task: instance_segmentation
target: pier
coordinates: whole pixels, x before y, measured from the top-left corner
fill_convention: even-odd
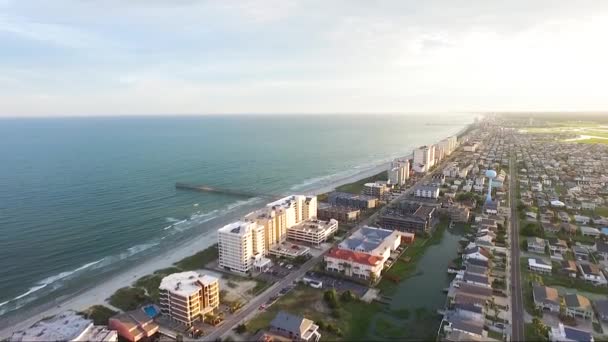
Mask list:
[[[183,183],[177,182],[175,185],[176,189],[215,193],[241,197],[251,198],[255,197],[271,199],[275,199],[279,198],[279,196],[268,194],[259,193],[228,189],[219,188],[211,186],[205,185],[200,185]]]

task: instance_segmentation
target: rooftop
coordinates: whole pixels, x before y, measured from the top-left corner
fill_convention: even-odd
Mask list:
[[[78,338],[87,328],[93,324],[92,320],[87,319],[73,311],[67,311],[50,318],[39,321],[27,329],[13,333],[9,341],[69,341]]]
[[[250,233],[252,225],[255,225],[256,223],[249,221],[237,221],[226,225],[218,230],[218,232],[235,234],[238,235],[244,235]]]
[[[355,250],[371,251],[374,250],[384,243],[386,239],[392,235],[395,231],[379,228],[366,226],[361,228],[356,231],[347,239],[340,243],[340,248]]]
[[[382,262],[382,258],[377,256],[372,255],[365,253],[352,251],[344,249],[332,248],[327,254],[328,257],[355,262],[361,264],[372,266],[376,266]]]
[[[162,280],[159,289],[168,291],[175,294],[185,297],[191,296],[200,290],[201,285],[206,286],[218,281],[218,279],[212,276],[206,275],[201,275],[193,271],[189,271],[187,272],[175,273],[165,277]]]
[[[334,219],[330,219],[329,221],[315,220],[309,220],[303,221],[292,227],[288,229],[292,230],[296,230],[309,232],[322,231],[329,229],[333,227],[338,224],[338,221]]]

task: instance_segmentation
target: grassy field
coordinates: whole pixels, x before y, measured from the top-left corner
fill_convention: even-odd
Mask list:
[[[267,328],[272,320],[280,310],[295,314],[301,315],[323,325],[331,324],[338,328],[341,332],[340,336],[325,330],[321,330],[322,340],[330,341],[341,340],[353,341],[354,340],[365,340],[367,329],[372,318],[376,313],[380,311],[380,304],[369,304],[358,301],[346,302],[348,303],[340,302],[340,308],[332,311],[326,304],[323,298],[323,291],[302,285],[300,285],[281,298],[275,303],[264,311],[255,316],[253,319],[246,323],[247,333],[251,335],[255,334],[258,330]]]
[[[574,141],[577,143],[588,144],[608,144],[608,137],[607,139],[599,138],[590,138],[586,139],[583,139]]]
[[[145,289],[137,287],[125,287],[116,291],[109,299],[109,303],[113,306],[122,310],[125,311],[133,310],[145,304],[153,302],[152,298],[147,295]]]
[[[398,279],[402,281],[413,275],[416,269],[417,261],[423,256],[426,249],[431,245],[439,243],[448,224],[448,220],[442,220],[437,227],[433,235],[429,238],[417,237],[412,245],[408,246],[407,250],[402,255],[384,275],[377,287],[381,290],[384,295],[388,295],[396,290],[399,284],[389,279]]]
[[[357,194],[361,193],[362,190],[365,183],[374,182],[378,180],[382,180],[384,181],[388,179],[387,170],[373,176],[351,183],[342,185],[337,187],[336,191],[352,193]]]

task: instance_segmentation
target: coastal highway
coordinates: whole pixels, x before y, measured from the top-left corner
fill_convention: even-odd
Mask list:
[[[238,325],[248,320],[255,314],[260,306],[268,301],[272,297],[278,295],[281,289],[290,285],[296,280],[304,276],[306,272],[312,269],[316,264],[322,260],[326,251],[320,255],[311,259],[302,265],[295,271],[289,274],[279,282],[274,284],[260,295],[249,302],[236,314],[230,317],[217,329],[202,339],[206,341],[214,341],[223,336]],[[396,202],[405,197],[410,195],[416,186],[427,181],[431,178],[433,173],[429,173],[419,180],[413,185],[406,190],[398,197],[391,201],[389,204]],[[350,231],[352,232],[362,226],[368,225],[369,223],[382,209],[362,221]],[[454,156],[454,154],[440,163],[436,169],[440,169],[443,164],[452,160]]]
[[[522,291],[520,275],[520,261],[519,222],[519,217],[517,211],[517,200],[516,196],[517,190],[517,186],[516,169],[517,165],[511,157],[509,168],[510,172],[509,179],[509,192],[511,211],[511,217],[510,221],[511,225],[511,273],[512,325],[512,332],[511,341],[524,341],[524,313],[522,295]]]

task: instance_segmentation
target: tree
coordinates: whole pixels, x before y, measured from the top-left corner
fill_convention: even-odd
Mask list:
[[[245,333],[247,330],[247,326],[244,324],[240,324],[234,329],[236,333],[241,334]]]
[[[334,309],[338,308],[339,304],[337,298],[337,294],[335,290],[336,289],[333,289],[325,291],[324,295],[324,299],[327,303],[330,308]]]
[[[522,248],[524,251],[528,251],[528,244],[527,240],[524,239],[522,242]]]
[[[341,300],[344,302],[350,302],[354,300],[355,298],[354,294],[349,290],[345,290],[341,295]]]

